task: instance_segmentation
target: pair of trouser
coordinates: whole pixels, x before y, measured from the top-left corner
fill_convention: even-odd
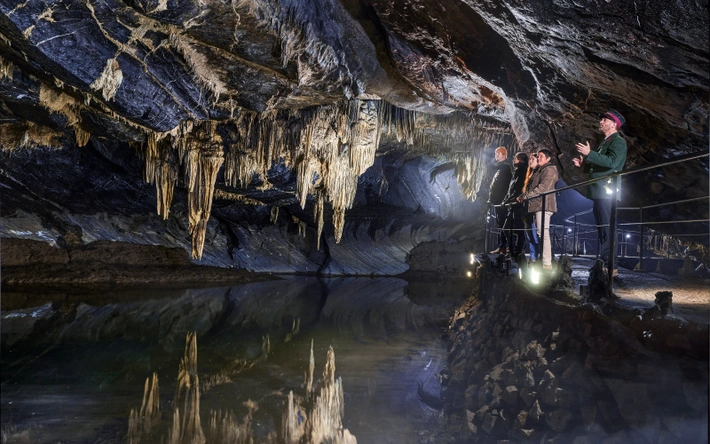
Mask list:
[[[509,236],[509,244],[511,252],[514,256],[524,253],[525,248],[524,215],[524,210],[523,205],[514,205],[509,208],[503,229],[506,236]]]
[[[609,229],[611,209],[611,199],[593,199],[593,213],[595,220],[600,246],[600,259],[604,262],[605,266],[608,265],[609,255]]]
[[[507,239],[503,231],[508,209],[505,207],[495,207],[494,209],[496,221],[496,226],[499,230],[498,239],[498,248],[502,249],[507,247]]]
[[[529,245],[530,255],[530,259],[534,261],[538,260],[540,258],[539,239],[537,234],[536,225],[534,221],[535,218],[534,213],[527,213],[525,217],[525,221],[526,237]]]
[[[544,238],[542,241],[542,258],[543,266],[552,266],[552,244],[550,236],[550,218],[553,213],[549,211],[545,211],[544,224],[543,226],[542,210],[535,213],[535,221],[537,228],[537,233],[540,237],[543,233],[541,229],[544,225]]]

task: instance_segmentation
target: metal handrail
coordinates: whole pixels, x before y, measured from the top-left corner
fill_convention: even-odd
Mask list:
[[[616,186],[612,186],[612,193],[610,197],[611,207],[609,242],[608,274],[610,285],[613,289],[613,272],[614,266],[616,227],[630,225],[639,226],[641,235],[643,239],[643,226],[647,224],[686,223],[708,222],[708,220],[673,221],[643,223],[643,210],[662,206],[695,201],[708,198],[709,196],[687,199],[675,202],[650,205],[644,207],[630,208],[626,207],[618,208],[617,204],[616,191],[620,177],[640,172],[710,156],[710,152],[701,152],[681,156],[656,164],[637,167],[618,172],[612,172],[603,176],[541,193],[522,200],[526,201],[540,197],[542,198],[542,226],[540,230],[541,235],[539,240],[541,251],[544,247],[545,211],[546,196],[551,194],[592,184],[604,180],[614,179]],[[634,223],[617,224],[616,219],[618,209],[627,210],[638,210],[642,213],[640,222]],[[641,242],[639,261],[639,268],[641,268],[643,257],[643,242]],[[565,219],[566,224],[570,218],[575,218],[579,215],[587,214],[591,209],[576,214]],[[511,203],[506,205],[488,205],[492,207],[511,206]],[[488,235],[486,234],[485,244],[487,252]],[[486,221],[486,233],[488,233],[488,215]],[[575,220],[574,225],[578,225]]]

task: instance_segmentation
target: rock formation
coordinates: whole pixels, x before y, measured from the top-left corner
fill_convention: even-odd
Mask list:
[[[463,197],[477,199],[491,148],[503,143],[514,151],[549,147],[555,152],[565,180],[571,184],[585,177],[570,164],[575,141],[600,139],[595,124],[600,113],[614,107],[628,118],[623,131],[630,147],[627,167],[646,166],[674,156],[708,150],[709,28],[706,2],[532,1],[503,1],[255,0],[167,2],[163,1],[73,0],[61,3],[7,1],[0,4],[0,183],[4,190],[2,237],[40,240],[65,249],[81,248],[98,240],[181,247],[206,264],[277,272],[276,253],[252,245],[296,242],[297,271],[329,271],[333,245],[356,235],[364,222],[373,241],[379,224],[398,224],[404,208],[438,216],[446,198],[458,203],[454,220],[467,219]],[[636,174],[624,181],[627,202],[636,205],[700,196],[709,188],[706,158]],[[272,232],[259,239],[273,207],[308,224],[304,241]],[[686,207],[656,211],[662,219],[707,218],[707,209]],[[423,172],[432,182],[418,191],[410,188],[417,178],[402,169],[410,162],[430,162]],[[440,191],[433,187],[437,179],[455,176],[459,183]],[[386,195],[397,190],[391,172],[405,183],[412,195]],[[431,220],[423,222],[431,240],[445,238]],[[346,267],[359,274],[376,265]],[[282,219],[277,229],[290,230]],[[141,180],[155,185],[152,192]]]

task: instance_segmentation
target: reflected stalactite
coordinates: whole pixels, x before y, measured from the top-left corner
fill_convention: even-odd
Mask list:
[[[231,410],[226,412],[216,411],[210,411],[210,416],[206,442],[213,443],[246,444],[255,444],[252,431],[252,422],[254,413],[259,409],[258,404],[253,401],[249,400],[243,404],[247,409],[247,414],[243,417],[241,421],[237,419],[237,415]]]
[[[318,391],[313,384],[313,373],[315,368],[312,341],[310,350],[309,371],[306,378],[305,397],[294,395],[293,391],[289,392],[282,422],[282,437],[287,444],[305,443],[312,444],[328,443],[333,444],[356,444],[357,440],[348,430],[343,428],[342,421],[344,414],[344,401],[342,383],[340,378],[335,379],[335,355],[332,346],[328,349],[322,380]]]
[[[311,426],[311,443],[318,443],[327,442],[336,443],[356,443],[356,439],[351,435],[347,429],[344,430],[342,426],[342,419],[344,415],[344,402],[342,384],[341,378],[335,378],[335,355],[331,346],[328,351],[326,363],[323,374],[323,385],[320,390],[319,394],[315,400],[314,407],[309,417]]]
[[[313,389],[314,374],[315,368],[314,349],[313,351],[314,342],[312,338],[310,350],[309,367],[308,372],[306,376],[306,382],[305,384],[307,396],[310,397]]]
[[[143,399],[139,412],[132,408],[129,415],[129,422],[127,440],[129,444],[139,444],[143,439],[147,439],[154,425],[159,421],[160,415],[158,377],[156,372],[151,377],[147,378],[145,383]]]
[[[200,398],[199,379],[197,373],[197,345],[195,331],[187,334],[185,351],[179,367],[176,393],[174,402],[175,408],[173,416],[173,425],[170,432],[168,442],[170,444],[204,444],[206,441],[200,421]]]

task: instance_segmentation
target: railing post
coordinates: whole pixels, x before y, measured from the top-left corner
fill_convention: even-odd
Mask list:
[[[574,218],[574,229],[573,227],[574,233],[574,256],[577,257],[579,256],[579,228],[577,224],[577,216],[575,213]]]
[[[566,243],[566,237],[567,229],[564,221],[563,220],[562,231],[562,252],[561,254],[565,255],[567,254]]]
[[[541,221],[540,225],[541,225],[539,240],[540,248],[540,257],[542,262],[544,267],[543,255],[544,257],[544,248],[545,236],[544,232],[545,226],[545,219],[546,199],[547,195],[543,194],[542,196]]]
[[[611,289],[613,289],[613,271],[615,267],[615,251],[617,209],[617,193],[619,177],[617,175],[614,179],[612,188],[611,205],[609,229],[608,274]]]
[[[643,267],[644,245],[644,230],[643,207],[640,207],[639,210],[640,214],[639,218],[640,222],[639,227],[640,238],[639,253],[639,262],[637,267],[637,271],[643,271]]]
[[[512,212],[513,211],[513,207],[511,204],[506,211],[510,213],[510,226],[508,234],[508,253],[511,254],[511,258],[512,256],[511,252],[513,249],[513,223],[515,216]],[[506,216],[506,220],[508,220],[508,216]]]
[[[489,250],[489,223],[491,204],[487,202],[486,207],[485,220],[484,241],[484,254],[487,254]]]

